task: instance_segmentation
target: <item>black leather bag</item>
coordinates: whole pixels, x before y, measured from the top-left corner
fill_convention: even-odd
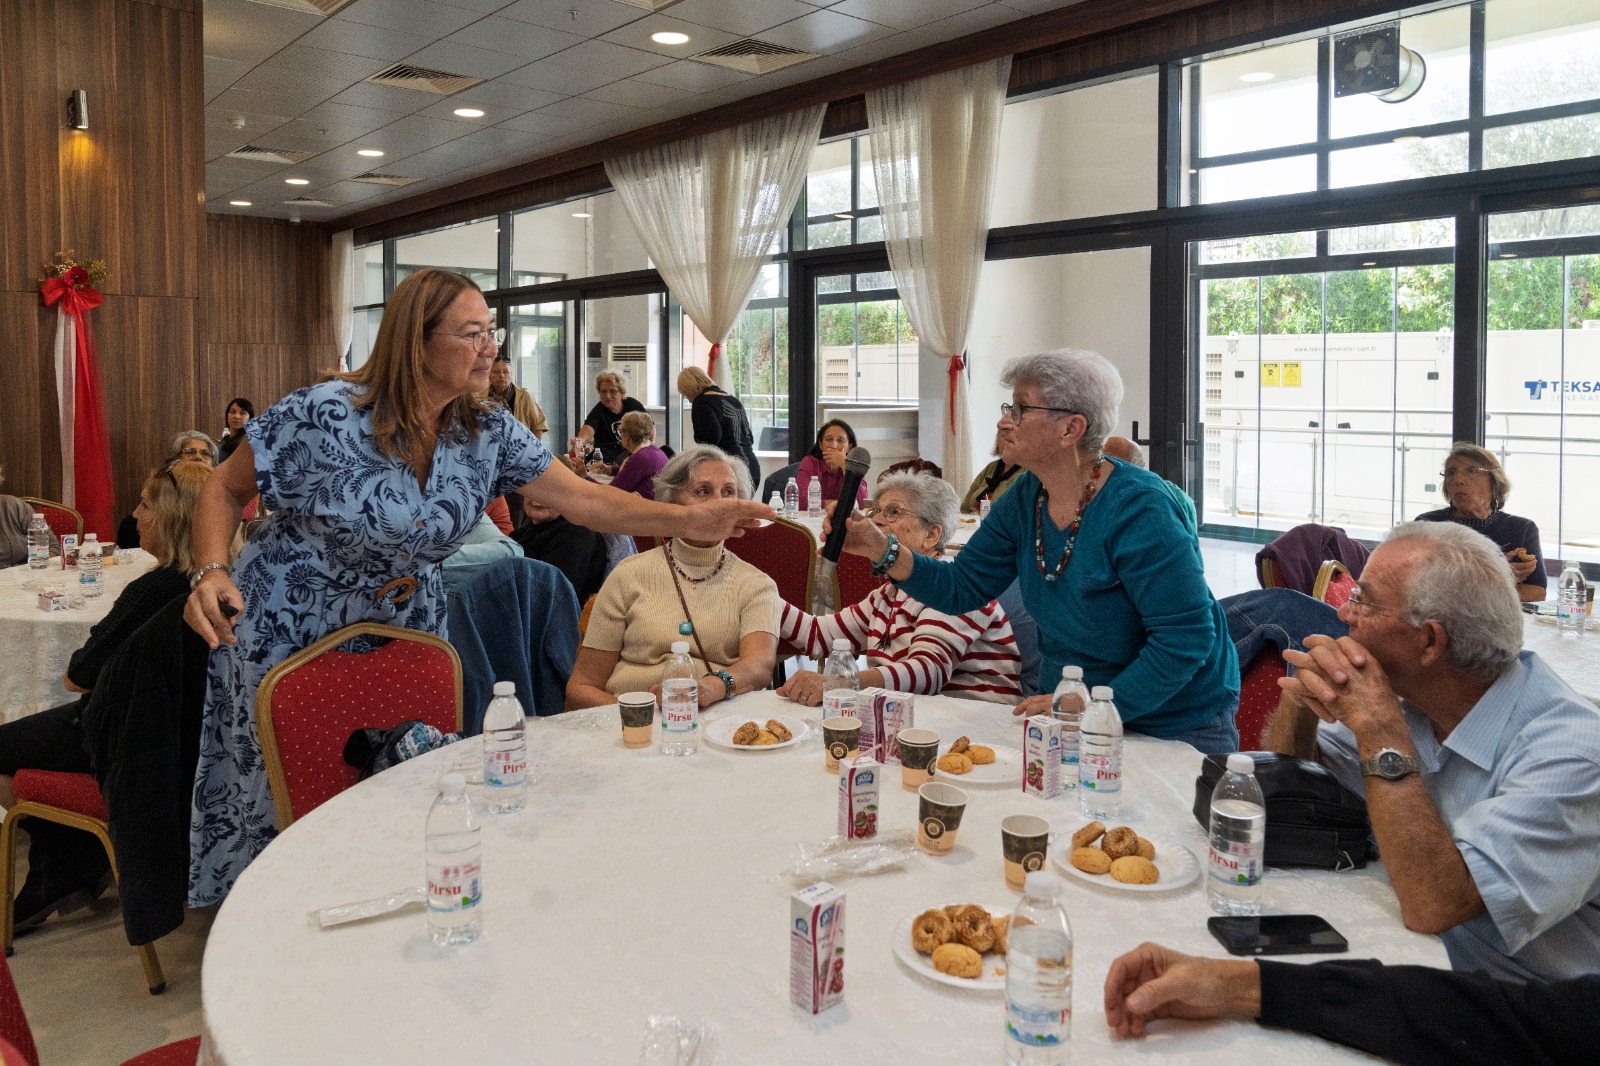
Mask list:
[[[1339,870],[1363,868],[1374,854],[1370,824],[1363,799],[1340,784],[1329,771],[1317,763],[1268,752],[1247,752],[1255,761],[1255,775],[1266,801],[1266,865],[1280,867],[1297,866]],[[1193,812],[1202,827],[1209,830],[1210,800],[1217,782],[1226,771],[1226,755],[1208,755],[1195,784]]]

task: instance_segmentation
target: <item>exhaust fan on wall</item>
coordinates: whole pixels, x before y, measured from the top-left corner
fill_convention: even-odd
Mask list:
[[[1421,89],[1426,76],[1426,63],[1418,53],[1400,44],[1400,23],[1394,22],[1337,36],[1334,40],[1334,96],[1339,97],[1355,95],[1371,95],[1387,103],[1398,103],[1410,99]]]

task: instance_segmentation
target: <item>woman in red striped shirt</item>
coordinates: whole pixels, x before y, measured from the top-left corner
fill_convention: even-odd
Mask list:
[[[866,655],[868,668],[860,674],[861,686],[924,694],[943,694],[1012,705],[1021,700],[1020,656],[1010,624],[997,601],[962,615],[948,615],[923,605],[887,581],[864,600],[828,617],[813,616],[786,602],[781,607],[780,638],[816,658],[826,658],[836,637],[849,640],[856,655]],[[904,547],[937,558],[959,519],[959,501],[951,485],[927,474],[894,474],[880,481],[869,515],[879,528],[896,536]],[[800,671],[776,692],[798,703],[813,706],[821,703],[822,679],[815,671]]]

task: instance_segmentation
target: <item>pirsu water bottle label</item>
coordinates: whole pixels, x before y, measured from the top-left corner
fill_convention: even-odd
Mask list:
[[[1081,787],[1094,791],[1111,793],[1120,791],[1122,775],[1120,761],[1105,756],[1080,754],[1079,774]]]
[[[429,864],[427,872],[427,906],[430,911],[445,913],[468,912],[482,903],[481,862],[475,860],[464,864]]]
[[[525,748],[521,751],[507,750],[488,752],[485,764],[485,785],[492,787],[510,787],[523,783],[526,779],[528,764]]]
[[[680,704],[675,701],[664,701],[661,706],[661,722],[663,731],[670,733],[684,733],[693,732],[697,727],[696,707],[692,704],[686,703]]]
[[[1008,1037],[1028,1046],[1037,1047],[1055,1047],[1064,1043],[1063,1034],[1070,1034],[1069,1024],[1071,1016],[1070,1004],[1062,1010],[1042,1010],[1022,1005],[1008,999],[1006,1025]]]
[[[1233,844],[1225,851],[1213,844],[1209,850],[1209,876],[1227,884],[1253,886],[1262,880],[1262,864],[1258,857],[1249,854],[1248,844]]]

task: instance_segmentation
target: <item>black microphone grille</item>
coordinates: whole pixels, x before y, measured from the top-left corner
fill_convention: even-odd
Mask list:
[[[858,446],[851,449],[847,455],[845,461],[847,471],[863,477],[868,473],[871,465],[871,456],[869,451],[863,447]]]

